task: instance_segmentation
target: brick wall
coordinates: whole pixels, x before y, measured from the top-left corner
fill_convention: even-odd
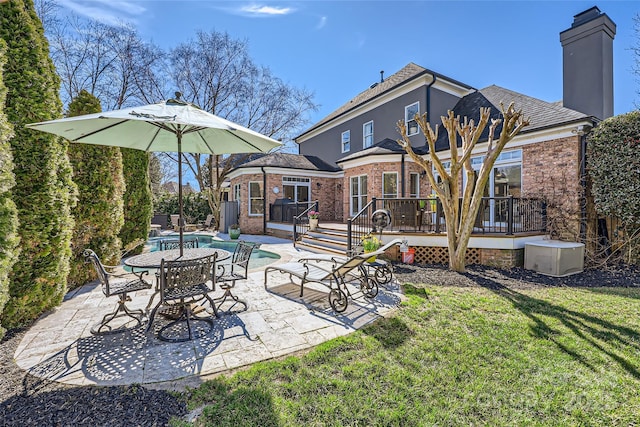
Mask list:
[[[529,145],[522,147],[523,153],[522,167],[523,189],[525,196],[546,198],[548,205],[547,211],[549,232],[555,237],[566,240],[575,240],[579,237],[580,215],[580,203],[582,191],[580,184],[580,139],[578,135]]]
[[[326,221],[342,221],[342,182],[340,179],[311,177],[310,188],[310,200],[319,200],[320,219]],[[241,231],[251,234],[263,234],[263,215],[251,216],[248,215],[248,183],[252,181],[258,181],[262,187],[263,179],[263,175],[260,173],[240,176],[231,180],[231,193],[235,184],[240,184],[241,188],[240,221]],[[283,198],[283,176],[297,176],[294,174],[266,174],[266,196],[265,211],[268,221],[269,217],[269,205],[274,203],[278,199]],[[279,190],[277,194],[273,190],[276,186]]]
[[[368,164],[346,169],[342,184],[343,191],[342,196],[342,207],[344,214],[344,220],[348,219],[350,212],[350,181],[351,177],[363,175],[367,175],[367,180],[368,200],[374,197],[378,198],[382,198],[382,179],[384,172],[398,172],[398,197],[402,197],[402,177],[400,176],[401,168],[401,161],[396,162],[374,163]],[[410,172],[420,173],[424,170],[414,162],[405,162],[405,197],[409,197],[410,191]],[[430,193],[430,188],[428,178],[421,176],[419,185],[420,197],[429,197]],[[371,160],[375,160],[374,156]]]

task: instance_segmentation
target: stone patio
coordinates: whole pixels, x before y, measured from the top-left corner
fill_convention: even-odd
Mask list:
[[[127,332],[111,335],[95,336],[90,333],[90,328],[115,307],[117,299],[104,297],[97,282],[90,283],[68,294],[61,306],[41,317],[24,336],[14,355],[17,365],[36,376],[72,385],[118,385],[138,383],[158,388],[177,389],[197,385],[209,376],[307,349],[327,340],[350,333],[389,313],[397,307],[401,299],[397,284],[381,286],[379,295],[372,300],[355,295],[344,313],[337,314],[328,306],[328,287],[306,285],[304,298],[299,298],[299,287],[290,283],[289,277],[277,273],[269,274],[269,289],[264,290],[264,267],[250,271],[248,280],[237,282],[234,293],[249,303],[248,311],[223,314],[215,320],[213,330],[201,338],[182,343],[169,343],[158,340],[152,333],[145,334],[145,327],[135,327],[135,321]],[[264,236],[242,236],[249,241],[258,241],[262,243],[261,249],[277,253],[282,257],[277,264],[311,255],[294,248],[290,241]],[[145,290],[132,294],[131,308],[144,308],[153,290]],[[220,296],[222,292],[218,288],[212,297]]]

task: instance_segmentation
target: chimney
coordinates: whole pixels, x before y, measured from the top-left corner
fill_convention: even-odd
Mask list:
[[[563,105],[567,107],[598,118],[604,119],[613,115],[613,42],[616,32],[616,24],[595,6],[574,16],[574,20],[570,28],[560,33],[560,39],[563,49]]]
[[[384,80],[384,70],[381,70],[380,73],[380,82],[381,84]]]

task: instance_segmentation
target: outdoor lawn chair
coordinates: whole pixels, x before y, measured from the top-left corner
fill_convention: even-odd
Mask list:
[[[243,304],[245,311],[248,307],[246,302],[233,295],[231,291],[235,286],[237,280],[247,280],[248,265],[251,254],[256,246],[256,244],[243,241],[238,242],[229,264],[222,264],[218,266],[220,273],[216,277],[216,283],[218,283],[220,288],[224,290],[223,296],[214,300],[218,303],[217,310],[229,299],[234,302],[229,308],[229,310],[238,303]]]
[[[209,214],[204,222],[199,228],[201,229],[199,230],[209,230],[214,228],[216,223],[213,214]]]
[[[359,254],[343,258],[335,258],[329,263],[321,263],[318,258],[309,258],[298,261],[266,267],[264,275],[264,285],[267,290],[267,276],[270,271],[277,271],[284,274],[288,274],[292,283],[295,283],[293,277],[300,279],[300,297],[303,297],[305,283],[316,283],[324,285],[330,289],[328,297],[329,303],[333,310],[338,313],[345,311],[348,305],[348,297],[353,297],[346,284],[354,281],[358,284],[363,295],[368,298],[374,298],[378,293],[378,283],[375,276],[369,275],[365,264],[370,257],[383,255],[388,248],[402,241],[396,239],[374,252]]]
[[[142,309],[132,310],[127,307],[126,303],[131,301],[129,293],[141,290],[150,289],[153,285],[142,277],[149,272],[143,271],[136,273],[118,274],[111,272],[118,266],[108,266],[103,264],[92,249],[86,249],[82,252],[86,262],[90,263],[94,266],[101,284],[103,293],[106,297],[119,296],[118,305],[114,311],[104,316],[101,322],[91,328],[91,333],[96,335],[122,332],[127,329],[123,327],[112,329],[109,323],[116,318],[123,316],[127,316],[137,321],[138,325],[141,325],[144,314]]]
[[[163,250],[180,249],[180,243],[179,239],[172,238],[170,239],[161,239],[159,242],[159,250]],[[188,238],[184,237],[183,240],[183,246],[182,244],[183,249],[192,249],[199,247],[198,237]]]
[[[213,327],[213,320],[211,316],[205,317],[194,316],[193,305],[200,300],[206,299],[209,303],[213,310],[213,314],[218,317],[216,306],[209,293],[215,291],[215,279],[214,274],[216,262],[216,255],[195,260],[183,261],[168,261],[162,260],[158,275],[160,300],[150,314],[147,332],[151,329],[158,310],[161,306],[168,306],[172,309],[177,309],[179,314],[176,319],[161,327],[158,332],[158,338],[165,341],[176,342],[181,342],[200,337],[210,332]],[[205,322],[209,328],[194,331],[196,322]],[[186,336],[180,334],[185,332],[186,327]]]

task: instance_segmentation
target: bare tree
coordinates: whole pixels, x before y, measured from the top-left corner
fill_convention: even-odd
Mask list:
[[[61,97],[65,105],[83,89],[97,97],[105,110],[143,103],[151,99],[157,101],[163,98],[163,82],[160,77],[165,66],[164,59],[164,52],[154,45],[143,41],[135,28],[125,24],[115,27],[91,20],[82,19],[72,15],[69,19],[51,21],[49,26],[45,27],[51,46],[51,54],[61,80]]]
[[[256,66],[249,56],[246,41],[232,39],[227,33],[199,31],[193,40],[181,44],[171,51],[170,60],[174,84],[181,92],[185,99],[212,113],[250,128],[270,137],[281,140],[289,139],[292,133],[307,123],[306,113],[317,108],[312,101],[312,94],[288,85],[272,75],[268,68]],[[223,192],[222,184],[231,170],[248,159],[248,154],[228,156],[185,153],[185,158],[200,187],[207,195],[210,207],[218,222]]]
[[[501,103],[502,119],[491,119],[488,136],[486,153],[477,177],[471,163],[471,155],[490,119],[490,108],[481,108],[479,121],[477,125],[466,117],[463,121],[450,110],[447,117],[441,117],[442,123],[448,135],[449,148],[451,156],[449,170],[446,169],[436,150],[439,126],[433,130],[425,115],[416,114],[415,119],[422,131],[429,148],[429,157],[425,158],[416,154],[412,148],[407,132],[406,123],[402,120],[396,123],[402,138],[397,141],[407,152],[414,161],[424,169],[431,185],[441,202],[445,216],[449,254],[449,269],[461,272],[465,271],[465,255],[486,185],[495,161],[505,145],[515,137],[528,123],[521,110],[516,111],[512,103],[506,110]],[[459,186],[463,172],[466,177],[464,187]],[[442,181],[437,183],[433,170],[433,166]],[[502,123],[502,128],[499,135],[495,137],[496,130]],[[461,142],[461,152],[458,146],[458,138]]]

